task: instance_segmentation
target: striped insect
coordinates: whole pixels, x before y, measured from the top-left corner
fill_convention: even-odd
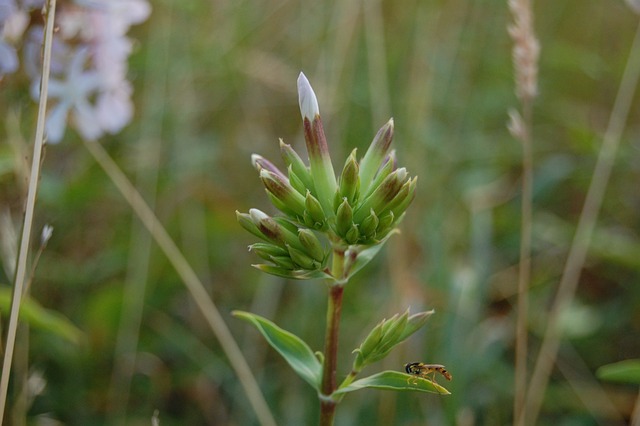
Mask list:
[[[427,364],[419,362],[415,362],[413,363],[409,363],[405,365],[405,371],[412,376],[406,381],[408,382],[413,379],[413,384],[417,384],[418,378],[423,378],[431,381],[432,383],[438,385],[435,379],[436,373],[438,373],[445,377],[446,380],[450,381],[452,380],[452,376],[446,369],[444,365],[438,364]]]

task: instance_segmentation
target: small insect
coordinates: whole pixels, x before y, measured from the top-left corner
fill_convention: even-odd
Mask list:
[[[452,380],[452,376],[446,369],[444,365],[436,364],[426,364],[419,362],[412,363],[405,364],[405,371],[414,377],[409,378],[407,382],[413,378],[413,384],[416,384],[418,378],[423,378],[431,381],[432,383],[437,384],[435,378],[436,372],[444,376],[446,380],[450,381]]]

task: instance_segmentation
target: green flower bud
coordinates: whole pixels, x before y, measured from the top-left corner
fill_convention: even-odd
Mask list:
[[[267,243],[255,243],[249,246],[249,250],[255,253],[262,258],[266,260],[271,260],[271,256],[288,256],[288,251],[281,247],[273,244]]]
[[[378,212],[393,199],[403,185],[407,175],[406,168],[400,168],[391,173],[373,192],[370,196],[366,198],[354,213],[354,222],[359,223],[368,215],[371,209]]]
[[[263,168],[260,172],[260,177],[266,188],[273,196],[279,200],[290,210],[291,210],[301,217],[304,211],[304,197],[291,186],[287,178],[283,178],[279,175]]]
[[[364,237],[368,238],[372,238],[375,236],[375,232],[379,223],[379,219],[373,210],[374,209],[370,210],[370,215],[365,218],[360,225],[359,231]]]
[[[264,169],[269,171],[277,175],[282,179],[285,180],[287,179],[283,172],[276,166],[268,160],[261,156],[257,154],[252,154],[251,159],[252,164],[257,171],[260,172]]]
[[[241,213],[238,211],[236,211],[236,216],[239,223],[243,228],[255,236],[266,241],[268,239],[260,231],[257,226],[253,221],[251,216],[246,213]]]
[[[411,203],[415,197],[415,195],[417,184],[417,175],[407,183],[409,183],[409,187],[407,196],[396,204],[392,201],[391,211],[393,211],[396,217],[400,217],[408,207]]]
[[[314,190],[313,181],[309,169],[297,153],[290,145],[286,144],[280,138],[280,148],[282,157],[285,163],[302,182],[307,189]]]
[[[340,178],[339,191],[338,191],[340,198],[346,198],[349,202],[351,204],[355,205],[358,195],[360,182],[359,181],[359,167],[355,156],[356,150],[354,149],[346,161]]]
[[[346,198],[345,198],[338,208],[336,214],[336,233],[341,236],[345,237],[347,233],[351,228],[353,224],[353,212],[352,208],[348,202]]]
[[[297,269],[297,267],[290,256],[286,255],[287,256],[271,256],[269,260],[275,264],[275,265],[288,270],[293,270]]]
[[[298,79],[298,89],[300,109],[303,121],[304,133],[307,149],[309,157],[311,176],[315,186],[315,192],[319,201],[327,215],[333,215],[332,205],[333,195],[337,188],[336,180],[321,120],[316,96],[307,79],[301,72]]]
[[[361,189],[364,193],[367,191],[376,173],[381,167],[388,152],[393,138],[394,122],[391,118],[377,133],[360,163],[360,179]]]
[[[391,229],[395,221],[395,216],[392,211],[391,211],[381,216],[376,232],[377,236],[386,235],[387,231]]]
[[[360,233],[356,224],[352,224],[351,228],[348,230],[344,238],[348,244],[355,244],[357,243],[359,238],[360,238]]]
[[[279,217],[272,218],[261,211],[257,209],[251,209],[249,213],[252,221],[264,236],[262,238],[272,242],[284,248],[288,245],[292,245],[299,249],[304,249],[303,248],[298,239],[298,229],[295,225],[283,218]]]
[[[267,196],[273,205],[280,211],[286,215],[292,217],[297,217],[298,215],[283,202],[274,196],[269,190],[265,189]]]
[[[310,255],[314,259],[319,262],[323,262],[325,256],[325,252],[322,245],[317,237],[312,230],[305,229],[299,229],[299,239],[302,246],[306,249],[306,253]]]
[[[305,200],[305,210],[311,218],[315,224],[319,224],[320,226],[325,223],[326,217],[323,209],[318,200],[307,190]]]
[[[257,209],[250,209],[249,214],[253,222],[256,226],[266,239],[284,247],[283,229],[274,220],[274,219]]]
[[[290,246],[287,246],[291,260],[302,268],[305,269],[314,270],[320,268],[320,263],[316,261],[312,258],[300,250],[298,250]]]
[[[392,151],[382,166],[378,171],[375,176],[373,180],[366,191],[360,194],[365,194],[360,198],[365,199],[372,194],[375,189],[379,187],[384,180],[386,178],[396,169],[395,162],[395,151]]]

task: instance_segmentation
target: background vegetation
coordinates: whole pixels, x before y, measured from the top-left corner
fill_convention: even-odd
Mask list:
[[[201,277],[239,342],[279,424],[314,424],[318,407],[316,396],[245,323],[229,316],[232,309],[250,310],[273,320],[321,349],[326,292],[322,283],[290,282],[261,274],[249,266],[258,259],[245,248],[255,239],[236,224],[235,211],[257,207],[273,213],[249,157],[254,152],[275,160],[279,157],[278,136],[304,152],[295,80],[302,69],[315,87],[332,155],[340,160],[355,146],[362,153],[379,127],[394,116],[395,144],[401,163],[419,177],[418,194],[396,237],[346,288],[341,337],[343,375],[351,362],[349,351],[380,319],[411,307],[413,312],[434,308],[436,312],[423,331],[398,348],[380,369],[401,369],[405,362],[443,363],[453,375],[449,396],[366,391],[349,395],[338,409],[337,424],[505,424],[511,422],[517,269],[520,232],[520,146],[506,130],[508,108],[516,106],[506,2],[498,1],[239,1],[155,1],[150,19],[130,34],[139,42],[129,68],[135,87],[136,119],[120,134],[100,141],[135,182]],[[83,334],[76,345],[54,330],[31,326],[29,339],[22,338],[8,407],[18,419],[26,412],[30,422],[50,417],[66,424],[148,424],[157,408],[161,424],[254,424],[256,420],[221,348],[176,274],[72,130],[62,143],[47,147],[36,213],[37,229],[50,223],[55,231],[37,266],[30,293],[43,307],[67,317]],[[541,334],[557,287],[639,18],[621,1],[536,1],[535,26],[540,43],[539,94],[534,107],[534,226],[530,312],[530,368],[537,356]],[[543,403],[540,424],[626,424],[634,405],[638,387],[600,383],[593,374],[599,366],[640,354],[640,120],[640,103],[633,104],[575,300],[561,318],[565,337]],[[27,81],[15,76],[0,82],[0,204],[19,224],[36,109],[28,94]],[[23,377],[40,378],[47,386],[25,406],[17,403]],[[0,282],[7,285],[13,277],[3,274]]]

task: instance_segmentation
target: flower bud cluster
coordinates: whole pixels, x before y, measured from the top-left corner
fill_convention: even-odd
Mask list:
[[[348,157],[340,175],[336,178],[325,137],[316,97],[306,77],[301,73],[298,82],[300,107],[309,162],[309,167],[291,146],[280,140],[280,152],[286,166],[285,172],[261,155],[253,154],[252,161],[273,205],[284,214],[286,218],[271,217],[253,208],[249,214],[238,213],[238,219],[243,227],[266,242],[251,245],[251,250],[278,268],[279,275],[284,270],[319,270],[325,268],[329,247],[345,249],[352,245],[377,245],[392,231],[415,196],[417,177],[411,178],[404,167],[397,168],[395,153],[390,147],[393,137],[394,124],[392,118],[380,129],[362,159],[358,162],[355,149]],[[320,242],[317,235],[324,236],[325,244]]]
[[[355,350],[356,356],[352,369],[355,372],[359,372],[367,365],[382,359],[397,345],[421,328],[434,312],[433,310],[419,313],[410,316],[408,310],[401,315],[396,314],[388,320],[384,320],[374,327],[359,348]]]

